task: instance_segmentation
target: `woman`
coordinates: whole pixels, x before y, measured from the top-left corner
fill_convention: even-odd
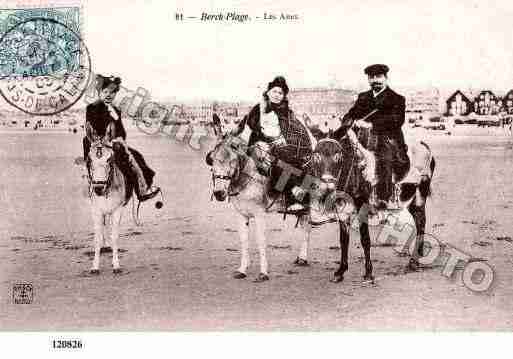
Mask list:
[[[114,146],[117,152],[117,158],[123,159],[118,164],[125,175],[131,177],[135,176],[137,180],[137,196],[140,201],[144,201],[154,197],[161,190],[158,187],[152,191],[151,186],[155,172],[148,167],[140,153],[126,145],[126,132],[121,119],[121,111],[116,107],[111,104],[120,88],[121,80],[119,77],[105,77],[97,74],[96,81],[96,87],[99,99],[86,107],[86,136],[83,140],[84,154],[84,160],[88,161],[88,156],[91,143],[100,139],[113,144],[118,142],[119,146]]]
[[[301,171],[305,162],[312,152],[315,140],[305,125],[298,120],[290,108],[287,96],[290,91],[284,77],[278,76],[272,82],[268,83],[267,89],[264,93],[262,103],[255,105],[249,113],[241,122],[235,134],[240,134],[247,124],[251,131],[248,147],[251,148],[258,143],[259,149],[268,152],[275,159],[271,165],[268,173],[271,177],[271,185],[274,190],[282,191],[286,196],[287,203],[291,205],[287,208],[287,212],[296,212],[305,208],[298,203],[294,203],[295,199],[291,192],[293,188],[301,184],[303,175],[291,176],[284,188],[275,188],[283,171],[283,165],[279,165],[278,159]]]

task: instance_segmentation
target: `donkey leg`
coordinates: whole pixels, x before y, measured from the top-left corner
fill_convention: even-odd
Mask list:
[[[239,279],[245,278],[247,269],[250,263],[249,252],[249,219],[239,214],[238,222],[239,220],[239,234],[241,246],[241,260],[239,269],[234,273],[234,278]]]
[[[310,242],[311,232],[311,225],[309,215],[305,215],[300,218],[300,225],[302,232],[302,236],[303,236],[301,244],[300,251],[298,256],[294,262],[295,265],[300,266],[308,266],[308,255]]]
[[[416,194],[416,200],[412,203],[414,203],[415,215],[412,214],[415,221],[416,229],[417,233],[415,253],[416,254],[421,257],[424,255],[424,238],[426,223],[426,202],[427,198],[421,192],[418,188]]]
[[[102,248],[106,248],[107,247],[106,243],[106,239],[108,236],[108,229],[110,224],[111,226],[111,217],[110,215],[107,215],[103,216],[103,222],[102,220],[103,226],[103,236],[101,246],[101,251],[102,253]]]
[[[97,211],[93,209],[92,213],[94,229],[94,257],[92,267],[90,271],[93,274],[98,274],[99,272],[100,258],[100,254],[101,244],[103,241],[103,230],[104,232],[103,223],[103,215]]]
[[[111,228],[111,215],[107,214],[103,216],[102,225],[102,240],[100,246],[100,255],[104,254],[105,253],[110,253],[112,252],[112,248],[107,245],[107,238],[109,238],[109,228]]]
[[[111,215],[111,222],[112,226],[111,231],[111,237],[112,257],[113,273],[121,273],[120,267],[118,249],[119,230],[121,218],[122,210],[122,206],[114,211]]]
[[[260,258],[260,273],[258,277],[257,276],[257,281],[264,281],[269,279],[268,274],[268,264],[266,254],[266,246],[267,248],[265,233],[265,219],[263,215],[264,214],[260,214],[255,216],[255,231],[257,242]]]
[[[373,272],[373,268],[370,254],[371,246],[371,242],[369,232],[368,221],[364,221],[360,223],[359,229],[361,244],[364,250],[365,264],[365,269],[364,280],[373,280],[374,278],[372,272]]]
[[[350,237],[348,223],[340,221],[339,224],[339,235],[341,256],[340,260],[340,264],[338,270],[334,273],[334,277],[330,280],[333,282],[342,282],[344,278],[344,274],[348,269],[348,249]]]

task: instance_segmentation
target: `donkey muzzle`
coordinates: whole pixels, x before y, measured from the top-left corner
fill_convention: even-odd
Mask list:
[[[98,181],[96,182],[92,182],[91,185],[94,192],[97,196],[104,196],[106,193],[106,182],[102,181]]]
[[[214,196],[215,197],[217,201],[221,201],[221,202],[226,200],[227,196],[227,192],[223,190],[217,190],[213,192]]]
[[[328,192],[332,192],[336,190],[336,179],[332,175],[328,175],[324,174],[326,175],[322,175],[321,179],[322,183],[322,189],[323,189]]]

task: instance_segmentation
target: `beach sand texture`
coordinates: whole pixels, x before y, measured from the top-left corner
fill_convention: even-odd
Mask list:
[[[267,230],[271,281],[254,284],[252,280],[258,273],[258,260],[255,242],[251,241],[251,266],[246,280],[232,279],[231,274],[238,267],[240,251],[234,213],[229,204],[210,201],[210,170],[204,163],[204,154],[164,136],[149,136],[134,132],[129,134],[129,143],[141,151],[157,173],[156,181],[164,190],[165,206],[157,211],[152,202],[141,207],[142,227],[136,227],[131,218],[131,203],[124,212],[120,239],[122,275],[112,275],[110,254],[102,254],[101,275],[94,277],[86,275],[92,261],[93,237],[90,210],[79,168],[73,165],[73,159],[81,154],[81,133],[0,132],[0,195],[0,330],[275,330],[511,330],[513,326],[513,204],[513,151],[510,140],[498,130],[457,129],[453,136],[417,129],[409,134],[430,144],[437,159],[432,196],[428,201],[427,233],[476,257],[484,259],[496,270],[496,280],[491,290],[480,294],[473,293],[461,283],[461,269],[450,279],[442,276],[440,265],[405,275],[402,270],[408,259],[398,256],[391,247],[373,246],[372,253],[376,284],[362,283],[363,255],[357,234],[353,232],[350,246],[349,269],[342,284],[333,284],[328,280],[339,260],[337,225],[329,225],[312,231],[310,267],[298,268],[292,265],[300,246],[294,219],[270,214]],[[33,304],[13,304],[12,289],[14,283],[32,283],[34,290]]]

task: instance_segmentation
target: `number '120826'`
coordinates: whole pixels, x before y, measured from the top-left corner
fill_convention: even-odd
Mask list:
[[[81,349],[83,346],[81,340],[52,340],[52,345],[54,349]]]

